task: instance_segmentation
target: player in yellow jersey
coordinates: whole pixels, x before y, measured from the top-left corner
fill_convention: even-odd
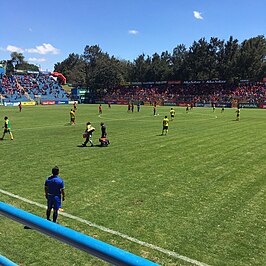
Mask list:
[[[171,120],[172,122],[175,116],[175,110],[172,108],[171,107],[170,114]]]
[[[84,147],[86,147],[87,143],[90,142],[90,146],[93,147],[94,145],[92,139],[92,134],[95,130],[94,126],[93,128],[90,122],[87,122],[85,131],[83,137],[86,137],[86,139],[84,143],[81,145]]]
[[[75,110],[71,109],[70,114],[70,124],[72,125],[76,124],[75,117]]]
[[[15,139],[13,137],[13,133],[12,135],[11,129],[10,122],[7,116],[5,118],[4,116],[5,123],[4,121],[4,125],[3,127],[4,129],[3,134],[1,139],[0,137],[0,140],[3,140],[5,135],[5,133],[9,133],[10,137],[11,140]]]
[[[160,135],[164,135],[165,133],[165,136],[168,132],[169,120],[167,116],[165,116],[163,120],[163,125],[162,134]]]

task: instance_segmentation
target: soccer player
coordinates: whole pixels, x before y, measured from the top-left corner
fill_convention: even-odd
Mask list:
[[[134,102],[132,102],[131,105],[131,111],[134,112]]]
[[[137,111],[140,112],[140,102],[138,102],[137,107]]]
[[[186,109],[186,113],[190,112],[189,111],[189,109],[190,105],[188,104],[187,103]]]
[[[162,134],[160,135],[164,135],[165,132],[165,136],[168,132],[169,120],[167,116],[165,116],[163,120],[163,125]]]
[[[175,116],[175,110],[172,108],[171,107],[170,114],[171,120],[172,122]]]
[[[102,121],[100,125],[101,125],[101,138],[106,138],[107,132],[106,131],[106,127],[104,123]]]
[[[225,109],[225,107],[226,106],[222,105],[221,113],[223,113]]]
[[[94,145],[92,139],[92,134],[95,130],[94,126],[93,128],[90,122],[87,122],[85,131],[85,135],[86,133],[87,135],[85,142],[81,145],[85,147],[86,147],[87,143],[90,142],[90,146],[93,147]]]
[[[128,110],[126,111],[130,112],[130,110],[131,106],[129,102],[128,103]]]
[[[76,124],[75,117],[75,110],[71,109],[70,114],[70,124],[72,125]]]
[[[236,111],[236,121],[240,121],[240,108],[238,107]]]
[[[77,104],[75,100],[73,106],[74,107],[74,111],[78,110],[77,109]]]
[[[99,138],[99,142],[101,143],[101,147],[107,147],[110,143],[108,139],[105,137],[107,136],[106,127],[104,123],[103,122],[99,125],[101,125],[101,138]]]
[[[7,116],[5,117],[4,118],[4,122],[5,120],[4,124],[3,128],[4,128],[3,134],[1,139],[0,137],[0,140],[3,140],[6,133],[10,133],[9,134],[11,140],[15,139],[13,137],[13,133],[12,135],[11,129],[10,122]]]
[[[64,185],[64,181],[58,176],[59,174],[59,169],[56,165],[52,170],[52,176],[48,177],[45,182],[45,196],[47,200],[47,209],[46,214],[47,220],[51,221],[50,220],[50,216],[52,208],[54,210],[53,215],[53,221],[55,224],[58,216],[58,211],[61,207],[61,194],[63,202],[65,199]]]
[[[156,107],[157,109],[156,103],[154,103],[153,110],[154,116],[156,116]]]
[[[215,112],[216,108],[215,103],[213,103],[213,112]]]
[[[99,117],[102,113],[102,105],[100,103],[99,108]]]
[[[22,111],[22,106],[21,101],[18,106],[20,111],[21,113]]]

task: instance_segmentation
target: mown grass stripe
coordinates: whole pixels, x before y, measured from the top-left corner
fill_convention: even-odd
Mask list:
[[[190,263],[194,265],[201,266],[209,266],[209,265],[187,257],[179,254],[175,252],[159,247],[149,243],[147,243],[114,230],[101,226],[89,221],[79,217],[69,214],[65,212],[60,212],[60,215],[64,216],[68,218],[73,219],[82,223],[86,224],[90,226],[98,229],[107,233],[109,233],[118,236],[122,238],[138,244],[163,253],[167,255]],[[15,198],[30,204],[33,205],[46,209],[46,206],[42,204],[35,202],[19,196],[4,190],[0,189],[0,192],[11,197]]]

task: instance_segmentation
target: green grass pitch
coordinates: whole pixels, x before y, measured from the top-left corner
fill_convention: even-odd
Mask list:
[[[241,122],[236,121],[235,109],[226,109],[223,114],[218,107],[214,114],[211,108],[195,108],[186,115],[185,108],[175,108],[176,114],[174,121],[170,122],[168,136],[161,136],[163,115],[169,115],[170,107],[157,107],[158,116],[153,116],[153,107],[143,105],[140,112],[128,113],[127,106],[103,106],[103,115],[98,117],[98,105],[79,105],[76,116],[77,125],[69,126],[69,112],[72,106],[60,106],[46,106],[24,107],[20,114],[17,107],[1,107],[2,121],[5,115],[9,117],[15,140],[10,142],[8,134],[0,144],[1,180],[0,185],[1,189],[38,203],[46,204],[43,185],[46,177],[50,175],[53,166],[58,165],[66,187],[66,199],[63,205],[65,212],[117,231],[150,244],[176,253],[209,265],[229,266],[266,265],[266,239],[265,235],[266,225],[266,110],[241,109]],[[0,216],[0,253],[20,265],[75,265],[108,265],[100,260],[32,230],[24,230],[22,225]],[[75,220],[59,215],[58,223],[163,265],[194,265],[186,261],[100,230]],[[94,144],[99,144],[100,130],[100,122],[105,122],[111,144],[108,148],[90,147],[77,147],[83,142],[82,135],[89,120],[96,129],[93,135]],[[33,205],[0,193],[1,201],[35,214],[45,217],[45,209]]]

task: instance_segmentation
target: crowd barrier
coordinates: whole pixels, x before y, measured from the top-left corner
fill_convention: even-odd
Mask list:
[[[17,264],[16,264],[5,257],[0,255],[0,265],[9,266],[17,266]]]
[[[266,103],[262,104],[243,103],[239,103],[239,107],[242,108],[255,108],[266,109]],[[41,101],[41,104],[44,105],[67,104],[74,104],[74,102],[79,103],[76,101],[55,101],[49,100],[51,101]],[[189,102],[178,102],[180,103],[174,102],[164,102],[163,105],[166,106],[177,106],[184,107],[188,105],[186,104],[192,104]],[[216,107],[220,109],[223,105],[226,108],[232,108],[237,107],[237,102],[236,104],[228,103],[216,103]],[[207,108],[212,107],[212,103],[195,103],[195,107],[205,107]],[[114,104],[127,105],[129,101],[110,101],[110,104]],[[6,106],[18,106],[20,102],[4,102],[3,105]],[[32,102],[21,102],[22,105],[27,106],[32,106],[36,105],[36,102],[30,101]],[[141,102],[140,104],[142,105],[149,106],[151,105],[150,102]],[[94,102],[97,104],[106,104],[109,102],[99,101]],[[134,102],[135,105],[137,105],[137,102]]]
[[[0,201],[0,213],[8,218],[27,226],[42,233],[50,236],[70,245],[93,255],[101,259],[114,265],[129,266],[159,266],[155,263],[113,246],[73,230],[52,222],[27,212],[4,203]]]
[[[36,102],[35,101],[32,101],[28,102],[21,102],[21,105],[26,106],[32,106],[36,105]]]
[[[62,104],[66,104],[70,103],[67,101],[63,101],[65,100],[57,101],[50,100],[46,101],[41,101],[41,104],[43,105],[47,105]]]

